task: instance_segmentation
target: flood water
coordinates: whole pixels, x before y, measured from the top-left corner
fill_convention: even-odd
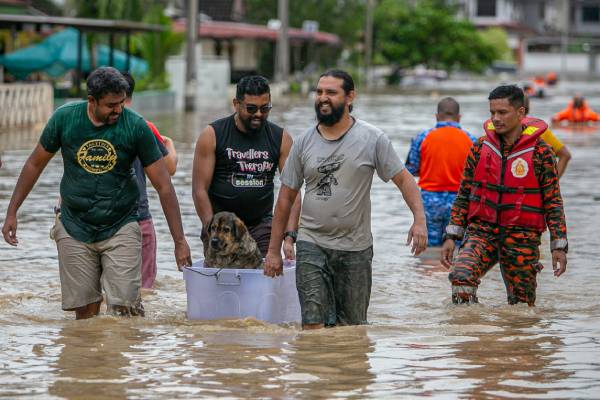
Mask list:
[[[447,272],[437,264],[437,250],[428,251],[427,257],[413,258],[404,244],[412,218],[396,187],[375,177],[372,190],[374,250],[373,285],[368,326],[336,328],[304,333],[296,326],[271,325],[255,320],[191,321],[186,319],[186,295],[181,273],[176,271],[172,242],[154,190],[150,189],[150,200],[158,237],[158,277],[155,289],[143,291],[147,317],[126,319],[104,316],[84,321],[73,321],[73,314],[61,311],[58,266],[55,244],[48,238],[62,170],[60,156],[53,159],[19,212],[18,248],[0,243],[0,397],[36,399],[59,398],[71,399],[236,398],[472,398],[600,398],[600,278],[598,236],[600,222],[599,131],[555,131],[568,146],[574,157],[561,184],[566,207],[570,244],[568,272],[557,280],[552,274],[547,233],[542,246],[544,269],[538,278],[537,307],[508,306],[497,266],[485,277],[479,291],[479,306],[451,306]],[[393,94],[364,96],[358,98],[354,114],[384,129],[404,160],[412,136],[434,123],[435,104],[440,97],[430,93],[405,95]],[[194,259],[201,257],[200,226],[191,198],[191,169],[195,140],[202,127],[229,110],[213,106],[193,116],[149,116],[164,133],[174,138],[179,155],[179,168],[173,179],[181,206],[185,229]],[[2,221],[19,172],[39,136],[38,131],[0,133],[3,166],[0,170],[0,217]],[[276,102],[270,119],[284,125],[295,137],[314,121],[311,98],[295,98]],[[490,88],[455,94],[462,106],[463,126],[479,137],[488,112],[486,96]],[[558,88],[553,98],[532,101],[532,115],[547,119],[567,103],[569,91]],[[590,107],[600,111],[599,91],[582,83],[577,89],[587,90]]]

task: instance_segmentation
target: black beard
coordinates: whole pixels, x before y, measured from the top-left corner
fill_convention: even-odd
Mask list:
[[[332,126],[339,122],[344,114],[345,104],[342,104],[336,107],[331,103],[329,103],[331,108],[331,114],[322,114],[320,111],[320,106],[324,103],[315,103],[315,108],[317,119],[319,123],[328,126]]]
[[[239,118],[239,114],[238,114],[239,120],[242,124],[247,134],[256,134],[261,131],[265,123],[265,120],[261,120],[261,124],[258,128],[254,128],[251,123],[251,119],[246,120],[240,117]]]

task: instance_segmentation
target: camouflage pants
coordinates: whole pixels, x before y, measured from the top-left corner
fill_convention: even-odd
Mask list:
[[[434,192],[421,190],[421,194],[425,210],[427,228],[428,232],[428,246],[442,246],[442,237],[449,222],[451,209],[457,192]]]
[[[539,247],[542,236],[536,232],[500,232],[500,228],[493,228],[488,231],[472,229],[468,229],[466,236],[455,260],[449,278],[452,284],[452,295],[454,303],[471,302],[477,302],[476,291],[481,279],[495,264],[499,262],[502,276],[506,287],[508,304],[515,304],[521,302],[533,306],[536,298],[536,275],[543,268],[539,261]]]

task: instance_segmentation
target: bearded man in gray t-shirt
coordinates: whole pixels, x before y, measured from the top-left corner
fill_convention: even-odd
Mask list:
[[[355,95],[353,79],[345,71],[333,70],[322,74],[318,83],[315,103],[318,125],[310,128],[294,142],[281,176],[282,184],[276,205],[269,248],[265,264],[265,274],[272,277],[282,274],[281,243],[284,237],[284,228],[295,198],[303,183],[306,184],[296,251],[296,283],[300,299],[303,329],[314,329],[328,326],[366,323],[371,287],[372,242],[370,189],[374,172],[384,181],[392,180],[400,190],[414,217],[414,222],[408,233],[408,243],[412,245],[412,252],[417,256],[427,247],[427,232],[423,205],[418,188],[413,177],[404,167],[387,136],[379,129],[350,115]]]

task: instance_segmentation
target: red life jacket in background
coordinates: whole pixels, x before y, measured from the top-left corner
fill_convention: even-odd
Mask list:
[[[500,140],[491,121],[484,124],[486,135],[481,148],[480,157],[475,169],[469,204],[468,217],[469,221],[475,218],[505,227],[516,226],[532,228],[540,232],[544,231],[546,226],[544,216],[543,202],[539,183],[534,171],[533,159],[534,149],[539,137],[548,127],[544,121],[534,118],[528,117],[523,120],[523,133],[514,145],[506,157],[502,156]]]

